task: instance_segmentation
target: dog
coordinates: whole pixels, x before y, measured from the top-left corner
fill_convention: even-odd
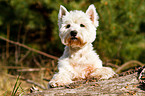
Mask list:
[[[94,5],[93,4],[89,6],[85,13],[81,11],[76,10],[72,11],[69,12],[65,7],[61,5],[59,10],[58,19],[59,30],[59,34],[62,44],[66,45],[65,48],[63,55],[59,58],[58,63],[58,73],[54,74],[53,78],[50,80],[49,85],[53,87],[62,86],[72,83],[73,83],[74,80],[85,79],[89,77],[92,78],[107,79],[108,79],[114,75],[116,73],[109,67],[104,67],[102,66],[102,62],[97,54],[93,49],[93,47],[92,42],[95,40],[96,36],[96,27],[100,26],[99,25],[99,20],[98,22],[99,17],[97,13]]]

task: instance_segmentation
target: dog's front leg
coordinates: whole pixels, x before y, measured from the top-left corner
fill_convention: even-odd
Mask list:
[[[64,70],[63,72],[61,71],[55,74],[49,83],[50,86],[53,87],[62,86],[72,83],[71,76],[72,75],[68,72]]]
[[[71,66],[67,63],[69,62],[65,63],[67,62],[60,62],[59,60],[59,65],[58,66],[59,72],[55,74],[54,75],[50,82],[49,83],[50,86],[53,87],[62,86],[72,83],[72,79],[73,75]]]

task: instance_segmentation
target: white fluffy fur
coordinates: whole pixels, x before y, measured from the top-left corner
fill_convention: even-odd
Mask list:
[[[84,79],[88,77],[100,77],[100,79],[107,79],[113,76],[115,73],[111,68],[102,66],[102,62],[99,58],[99,57],[95,52],[91,43],[95,40],[96,36],[96,27],[98,27],[98,20],[99,18],[95,8],[94,5],[90,5],[86,12],[87,13],[85,13],[81,11],[76,11],[78,10],[68,12],[66,8],[62,6],[60,6],[60,8],[58,18],[59,31],[60,31],[59,35],[63,44],[66,45],[63,55],[60,58],[58,62],[58,68],[59,72],[55,74],[49,83],[52,87],[61,86],[72,83],[74,79]],[[77,39],[72,39],[71,32],[72,31],[76,31],[77,33],[78,34],[74,37]],[[82,28],[81,24],[85,25]],[[71,25],[68,27],[66,26]]]

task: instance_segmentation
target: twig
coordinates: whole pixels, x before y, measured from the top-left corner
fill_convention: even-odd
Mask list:
[[[111,66],[112,67],[119,68],[119,66],[111,63],[104,63],[104,65]]]
[[[1,36],[0,35],[0,39],[1,39],[10,43],[20,46],[32,51],[40,54],[53,59],[57,60],[59,58],[57,57],[43,52],[29,47],[25,45],[18,42],[15,42],[5,38]]]
[[[13,69],[19,69],[16,71],[34,71],[47,70],[47,68],[35,68],[23,67],[10,66],[0,66],[0,68]]]
[[[132,61],[129,61],[121,65],[116,71],[116,73],[118,73],[125,68],[131,64],[136,64],[140,66],[143,66],[144,64],[140,62],[135,60],[130,60]]]
[[[31,51],[29,51],[31,50],[27,51],[25,55],[20,59],[18,63],[20,63],[28,56]]]
[[[28,68],[30,69],[26,68],[24,69],[20,69],[16,71],[21,72],[27,72],[25,71],[29,72],[36,71],[46,70],[48,68]]]
[[[32,57],[35,59],[33,59],[36,65],[41,68],[42,67],[40,63],[36,60],[35,56]]]
[[[27,83],[34,84],[36,86],[37,86],[42,89],[45,90],[46,88],[40,84],[28,79],[22,78],[22,77],[19,79],[26,81]]]
[[[10,66],[0,66],[0,70],[1,68],[12,69],[21,69],[25,68],[26,69],[30,67],[22,67]]]

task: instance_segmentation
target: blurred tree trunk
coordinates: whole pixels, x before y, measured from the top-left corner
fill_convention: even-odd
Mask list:
[[[6,57],[8,60],[9,56],[9,42],[6,42]],[[7,27],[7,39],[11,38],[10,37],[10,24],[8,22]]]

